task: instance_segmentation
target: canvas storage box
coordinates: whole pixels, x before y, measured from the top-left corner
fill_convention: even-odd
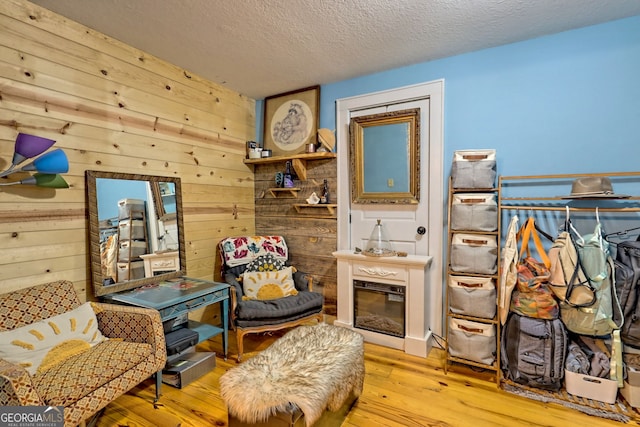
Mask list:
[[[126,261],[134,259],[140,257],[140,255],[147,253],[147,245],[146,241],[128,240],[121,240],[119,244],[118,261]]]
[[[162,378],[163,382],[178,388],[182,388],[214,369],[216,365],[215,352],[190,352],[175,359],[167,363],[162,373]]]
[[[142,219],[144,215],[145,205],[144,200],[138,199],[126,198],[118,201],[118,215],[119,219],[133,218],[134,219]]]
[[[620,393],[624,398],[628,404],[635,408],[640,407],[640,385],[631,385],[626,379],[624,382],[624,387],[620,389]]]
[[[451,230],[485,231],[490,232],[497,230],[498,220],[498,209],[494,193],[457,193],[452,195],[451,212]]]
[[[144,224],[142,220],[121,220],[118,225],[119,229],[119,239],[122,240],[134,239],[143,240],[145,239]]]
[[[449,293],[449,308],[452,313],[463,314],[470,316],[491,319],[496,315],[497,298],[495,281],[491,278],[459,276],[450,275],[448,285]]]
[[[455,151],[453,161],[451,175],[453,188],[493,188],[495,184],[496,174],[496,151],[493,149],[483,149],[481,150],[459,150]]]
[[[498,252],[496,236],[460,233],[454,233],[451,238],[450,259],[450,269],[458,273],[495,274],[497,271],[497,256]]]
[[[451,356],[473,361],[491,366],[496,360],[496,332],[495,325],[476,322],[455,318],[450,318],[448,342],[448,351]]]
[[[611,404],[615,402],[617,397],[618,389],[617,381],[586,375],[565,370],[565,383],[566,391],[571,394],[577,396],[595,400]]]
[[[143,261],[136,261],[131,263],[127,262],[117,262],[117,280],[118,282],[127,280],[140,279],[145,277],[144,272],[144,265]],[[132,273],[129,275],[129,271]]]
[[[625,367],[627,375],[624,383],[624,387],[619,390],[621,394],[629,404],[633,407],[640,407],[640,370],[636,367],[632,366],[626,362]]]

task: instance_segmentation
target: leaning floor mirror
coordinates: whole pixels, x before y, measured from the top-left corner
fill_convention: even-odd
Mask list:
[[[183,230],[181,185],[180,178],[95,171],[86,171],[88,201],[92,283],[95,297],[136,288],[148,284],[183,276],[186,269],[186,260]],[[150,268],[150,260],[160,261],[164,268]]]

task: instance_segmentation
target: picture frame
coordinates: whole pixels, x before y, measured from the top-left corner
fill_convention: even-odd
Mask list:
[[[358,204],[378,203],[383,204],[419,204],[420,193],[420,108],[410,109],[356,117],[351,119],[349,128],[350,140],[349,154],[351,169],[354,173],[351,183],[352,202]]]
[[[264,101],[263,144],[263,149],[271,149],[274,156],[286,156],[305,152],[306,144],[317,143],[317,132],[319,125],[320,86],[317,85],[266,97]]]

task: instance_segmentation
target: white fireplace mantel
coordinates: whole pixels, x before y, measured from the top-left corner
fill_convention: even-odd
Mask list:
[[[431,330],[429,326],[429,287],[427,270],[433,258],[429,256],[409,255],[405,257],[372,257],[359,254],[349,250],[335,251],[333,255],[337,260],[337,317],[334,324],[351,328],[361,333],[366,341],[403,350],[409,354],[426,357],[431,348]],[[372,280],[376,282],[405,286],[405,337],[401,338],[361,329],[354,327],[354,298],[353,279]]]

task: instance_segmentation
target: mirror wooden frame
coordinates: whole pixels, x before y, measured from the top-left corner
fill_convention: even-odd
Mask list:
[[[369,204],[373,203],[386,204],[415,204],[419,203],[420,173],[420,109],[409,109],[398,111],[362,116],[352,118],[350,122],[350,157],[351,169],[354,174],[351,180],[351,197],[353,203]],[[408,139],[388,141],[389,149],[395,151],[400,150],[407,153],[408,191],[366,191],[365,180],[365,152],[366,148],[365,131],[371,128],[405,123],[408,127]]]
[[[96,297],[132,289],[145,285],[186,275],[186,249],[184,237],[184,230],[182,208],[181,178],[134,174],[94,171],[86,171],[86,181],[88,201],[90,252],[90,262],[93,290]],[[178,247],[180,270],[159,274],[154,276],[120,282],[108,285],[103,285],[102,267],[100,245],[100,228],[98,214],[97,179],[133,180],[154,183],[166,182],[175,184],[176,214],[176,222],[178,230]],[[154,206],[158,202],[154,198]]]

